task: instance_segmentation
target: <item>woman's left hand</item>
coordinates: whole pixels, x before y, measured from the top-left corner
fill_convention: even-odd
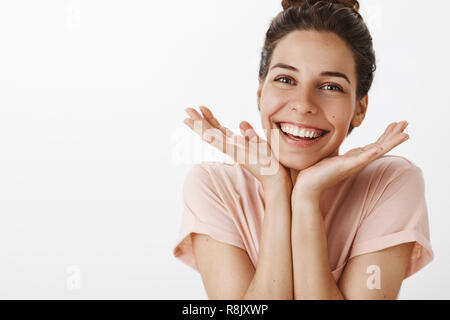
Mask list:
[[[364,147],[350,150],[343,155],[325,158],[312,166],[300,171],[296,179],[293,191],[293,195],[299,195],[313,198],[319,200],[322,193],[327,189],[361,169],[373,161],[381,157],[392,149],[408,139],[409,135],[403,132],[408,124],[405,120],[398,123],[395,122],[390,124],[376,142],[369,144]]]

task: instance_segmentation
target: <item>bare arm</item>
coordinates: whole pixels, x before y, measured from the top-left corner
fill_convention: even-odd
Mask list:
[[[396,146],[408,139],[408,135],[401,132],[407,127],[407,121],[397,123],[391,123],[377,141],[360,148],[356,148],[348,151],[342,155],[327,157],[313,165],[300,171],[294,181],[292,208],[292,225],[294,289],[296,299],[343,299],[364,296],[374,298],[378,296],[395,297],[403,279],[404,273],[407,269],[411,247],[410,245],[402,245],[395,249],[380,250],[379,254],[370,254],[365,257],[359,256],[350,261],[345,268],[341,283],[338,287],[332,274],[328,258],[327,240],[322,213],[319,205],[321,196],[325,190],[360,170],[373,161],[379,158]],[[365,283],[362,279],[367,275],[361,272],[368,263],[383,270],[384,276],[389,283],[380,293],[362,289]],[[388,260],[392,264],[392,268],[389,267]]]
[[[337,285],[332,275],[328,258],[327,240],[325,230],[322,214],[320,210],[318,200],[306,198],[298,197],[293,201],[292,210],[292,239],[294,283],[294,300],[313,299],[332,299],[343,300],[344,298]]]
[[[210,144],[227,155],[251,173],[263,186],[265,202],[265,211],[259,249],[257,267],[253,267],[245,250],[216,241],[206,236],[193,235],[193,248],[196,261],[209,297],[213,299],[293,299],[291,238],[291,204],[292,182],[287,169],[279,163],[270,143],[259,136],[248,122],[244,121],[240,123],[240,129],[243,136],[236,135],[220,124],[207,107],[200,107],[203,117],[194,109],[190,108],[185,109],[192,119],[185,119],[186,124]],[[269,141],[272,135],[268,135]],[[206,134],[203,129],[207,129]]]
[[[291,193],[284,188],[275,187],[265,191],[265,203],[266,207],[262,232],[257,266],[255,274],[249,287],[242,299],[280,299],[289,300],[293,299],[292,257],[291,244]]]
[[[393,300],[397,299],[402,283],[406,273],[412,251],[414,246],[414,242],[407,242],[378,251],[365,254],[351,258],[347,264],[340,278],[338,283],[340,290],[346,299],[366,299],[364,300],[374,299],[378,300],[382,299]]]
[[[414,242],[404,243],[378,251],[354,257],[347,263],[338,284],[336,284],[329,265],[327,245],[322,215],[317,201],[303,199],[296,202],[299,205],[293,205],[292,236],[295,299],[368,299],[396,299],[406,272]],[[374,278],[377,286],[367,284]],[[373,268],[373,275],[367,273]]]
[[[246,251],[238,247],[218,241],[205,234],[192,233],[192,237],[193,249],[197,265],[199,269],[205,289],[209,299],[214,300],[235,300],[240,299],[246,291],[253,277],[255,270],[249,257]]]
[[[193,248],[197,263],[205,288],[210,299],[293,299],[292,259],[291,250],[291,209],[290,205],[291,197],[291,187],[278,185],[264,189],[265,205],[265,213],[256,270],[253,266],[246,252],[237,247],[216,241],[205,235],[193,234]]]

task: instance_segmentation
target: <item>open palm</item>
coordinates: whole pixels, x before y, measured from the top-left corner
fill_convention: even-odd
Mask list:
[[[376,142],[367,145],[363,147],[351,149],[345,154],[324,159],[312,166],[300,171],[295,182],[294,190],[298,190],[302,194],[307,194],[315,196],[320,196],[322,192],[354,173],[358,171],[373,161],[381,157],[394,148],[408,139],[409,135],[403,132],[408,124],[405,120],[400,122],[395,122],[390,124]]]
[[[245,168],[262,183],[263,186],[268,186],[280,182],[288,182],[292,186],[287,169],[281,165],[271,148],[270,141],[267,141],[259,136],[247,121],[242,121],[239,126],[242,134],[242,136],[234,133],[229,129],[221,125],[208,108],[204,106],[200,106],[201,116],[194,108],[186,108],[185,110],[190,117],[183,122],[187,125],[205,141],[234,160],[237,163]]]

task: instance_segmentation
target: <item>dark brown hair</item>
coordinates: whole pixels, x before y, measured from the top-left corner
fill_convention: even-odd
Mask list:
[[[372,84],[376,67],[376,62],[371,35],[363,19],[359,13],[359,4],[357,0],[282,0],[282,6],[285,11],[280,12],[271,22],[271,24],[266,34],[264,45],[261,54],[261,58],[259,72],[259,81],[264,82],[267,75],[274,49],[280,40],[291,32],[302,30],[311,30],[336,33],[351,49],[353,53],[356,67],[357,83],[356,95],[358,100],[364,97],[368,92]],[[347,136],[352,132],[353,128],[350,124]]]

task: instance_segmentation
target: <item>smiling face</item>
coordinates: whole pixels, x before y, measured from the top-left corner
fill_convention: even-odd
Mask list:
[[[339,154],[339,147],[346,137],[350,123],[356,128],[361,124],[367,109],[367,94],[363,99],[357,100],[356,93],[357,81],[355,64],[352,51],[335,33],[312,31],[293,31],[279,41],[273,52],[267,76],[260,85],[258,91],[258,108],[260,112],[262,124],[266,134],[270,134],[279,141],[279,160],[281,164],[288,168],[299,170],[306,168],[326,157],[334,156]],[[313,144],[307,147],[294,146],[281,137],[279,122],[292,122],[325,130],[328,132]]]

